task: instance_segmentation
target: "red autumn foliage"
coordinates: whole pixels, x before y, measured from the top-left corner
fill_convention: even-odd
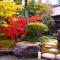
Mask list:
[[[2,28],[0,26],[0,34],[2,32]]]
[[[29,23],[32,22],[39,22],[41,17],[41,15],[36,15],[29,17],[28,21]]]
[[[2,30],[6,37],[11,37],[9,38],[14,39],[18,37],[19,36],[23,35],[27,35],[28,33],[26,31],[26,21],[25,17],[15,16],[10,16],[12,17],[8,17],[4,20],[11,26],[5,27],[4,26]],[[40,15],[34,15],[36,16],[29,17],[28,22],[28,23],[33,22],[38,22],[40,19]]]
[[[15,39],[17,37],[22,35],[26,35],[26,28],[18,26],[18,23],[17,25],[13,25],[6,27],[3,28],[3,33],[4,33],[6,37],[10,37],[11,39]]]

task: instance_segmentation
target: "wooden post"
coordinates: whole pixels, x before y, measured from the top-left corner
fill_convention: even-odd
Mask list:
[[[28,23],[28,7],[27,0],[25,0],[25,12],[26,24]]]
[[[42,0],[39,0],[39,2],[42,2]]]

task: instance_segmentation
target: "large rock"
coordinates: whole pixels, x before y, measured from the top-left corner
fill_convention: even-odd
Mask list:
[[[32,42],[18,42],[18,44],[17,42],[13,48],[12,47],[12,51],[16,56],[23,57],[32,57],[35,56],[33,57],[37,56],[38,51],[40,48],[40,43],[38,42],[30,43]]]

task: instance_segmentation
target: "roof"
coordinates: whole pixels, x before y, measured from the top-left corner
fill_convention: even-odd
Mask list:
[[[57,7],[53,7],[53,14],[50,16],[56,16],[60,15],[60,6],[55,6]]]

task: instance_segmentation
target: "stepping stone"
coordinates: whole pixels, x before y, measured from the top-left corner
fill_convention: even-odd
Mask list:
[[[57,60],[60,60],[60,54],[57,54],[56,57]]]

